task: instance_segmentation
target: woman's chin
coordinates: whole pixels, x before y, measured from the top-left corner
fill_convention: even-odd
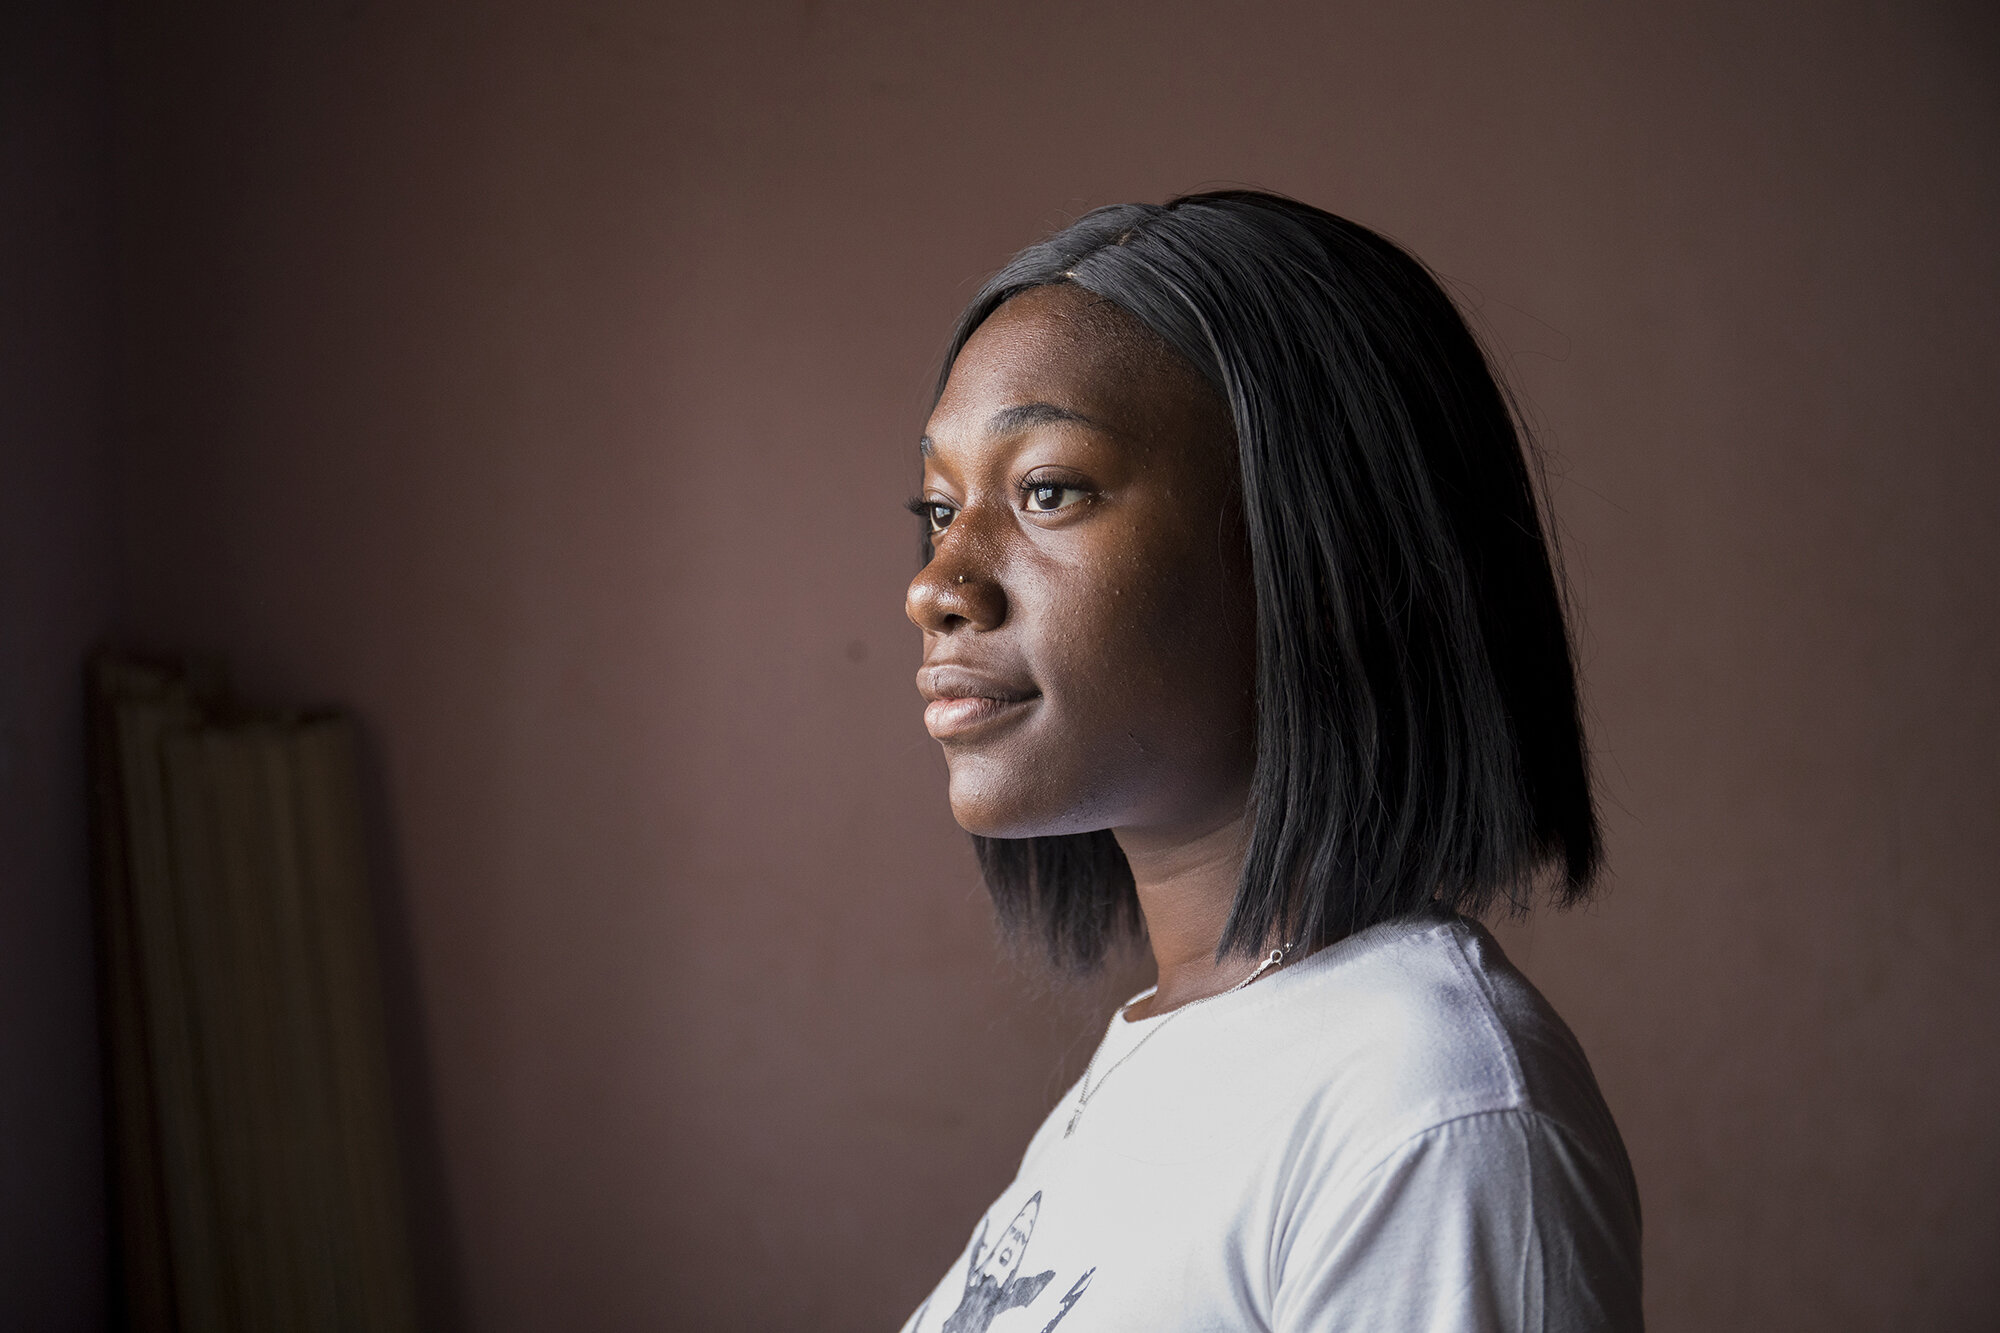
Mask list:
[[[995,802],[984,797],[961,799],[954,791],[951,803],[954,820],[969,834],[990,838],[1025,838],[1041,835],[1041,823],[1020,810],[1010,808],[1006,802]]]
[[[1021,839],[1052,835],[1046,827],[1034,821],[996,819],[979,814],[962,814],[954,810],[954,818],[964,831],[977,837],[996,839]]]
[[[1093,831],[1105,827],[1105,822],[1073,807],[1051,809],[1046,803],[1047,791],[1011,794],[982,784],[964,792],[954,776],[950,798],[954,819],[967,832],[979,837],[1010,839],[1057,836]]]

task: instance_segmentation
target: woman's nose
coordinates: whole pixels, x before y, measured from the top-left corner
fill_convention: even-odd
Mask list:
[[[980,558],[979,543],[968,540],[973,534],[955,534],[950,542],[935,549],[932,558],[910,584],[906,597],[906,613],[911,621],[927,633],[946,633],[965,628],[981,631],[995,629],[1006,619],[1006,597],[987,560]]]

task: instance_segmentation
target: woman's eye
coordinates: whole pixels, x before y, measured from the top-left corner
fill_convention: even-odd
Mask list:
[[[1054,483],[1031,483],[1025,489],[1025,507],[1031,512],[1054,512],[1075,503],[1082,493],[1077,487]]]
[[[956,511],[949,505],[932,503],[924,508],[930,531],[933,535],[941,533],[950,525]]]

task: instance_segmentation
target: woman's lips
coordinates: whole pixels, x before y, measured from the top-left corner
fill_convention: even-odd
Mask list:
[[[941,741],[957,737],[1003,715],[1025,708],[1031,699],[1005,700],[980,696],[937,698],[928,704],[924,713],[925,725],[934,739]]]
[[[998,719],[1018,713],[1040,696],[1038,691],[1027,685],[1000,679],[954,663],[925,666],[917,675],[918,689],[929,702],[925,710],[925,724],[933,738],[941,741],[957,738]]]

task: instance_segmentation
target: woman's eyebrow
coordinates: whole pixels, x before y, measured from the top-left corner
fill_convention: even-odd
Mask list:
[[[1110,428],[1092,418],[1068,408],[1042,401],[1034,401],[1001,408],[986,423],[987,434],[1008,435],[1032,426],[1062,422],[1072,422],[1110,433]],[[935,442],[926,434],[918,442],[920,456],[928,458],[934,455]]]
[[[1009,434],[1031,426],[1061,422],[1072,422],[1104,430],[1102,424],[1085,415],[1055,404],[1039,401],[1007,406],[996,413],[987,422],[987,433],[998,435]]]

